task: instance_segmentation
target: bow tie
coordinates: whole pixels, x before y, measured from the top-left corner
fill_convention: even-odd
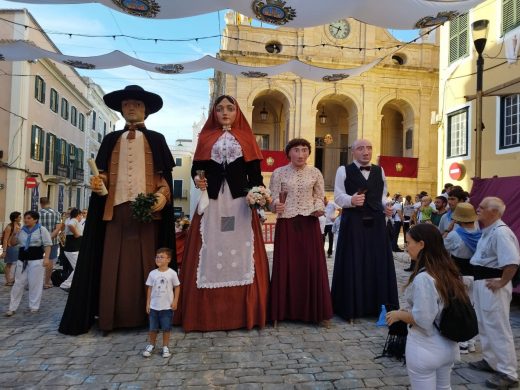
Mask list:
[[[369,166],[360,166],[360,171],[364,171],[362,170],[369,171],[370,173],[371,167]]]
[[[127,139],[132,140],[136,138],[136,130],[141,130],[139,129],[144,128],[144,123],[134,123],[132,124],[128,124],[126,127],[127,131],[128,129]]]

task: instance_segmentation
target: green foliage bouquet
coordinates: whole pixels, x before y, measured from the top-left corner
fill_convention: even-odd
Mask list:
[[[141,193],[136,197],[135,201],[131,202],[132,217],[140,222],[147,223],[152,222],[152,208],[156,202],[156,198],[153,193],[145,194]]]

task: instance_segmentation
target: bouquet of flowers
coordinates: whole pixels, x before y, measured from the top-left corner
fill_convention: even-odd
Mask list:
[[[250,189],[246,197],[248,205],[253,209],[267,209],[269,205],[272,201],[271,194],[270,190],[262,186],[256,186]]]
[[[147,194],[139,193],[135,200],[136,201],[131,202],[132,217],[137,220],[141,222],[148,223],[152,221],[152,208],[156,201],[156,197],[153,193]]]

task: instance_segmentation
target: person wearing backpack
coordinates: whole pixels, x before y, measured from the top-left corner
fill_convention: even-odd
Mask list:
[[[480,238],[482,233],[475,223],[477,219],[477,215],[473,206],[469,203],[458,203],[452,214],[452,219],[456,224],[450,225],[447,236],[444,239],[444,244],[458,268],[461,274],[471,300],[473,295],[473,268],[469,262],[476,249],[477,243]],[[476,351],[475,346],[475,339],[459,343],[460,353],[465,354]]]
[[[477,209],[478,218],[482,230],[482,234],[470,263],[474,266],[474,294],[475,310],[477,314],[483,359],[479,361],[470,363],[470,368],[495,373],[485,382],[489,388],[510,388],[518,386],[517,359],[512,331],[509,319],[512,294],[512,280],[517,272],[520,261],[520,252],[518,240],[512,230],[503,222],[501,218],[505,210],[505,203],[498,197],[486,197],[480,203]]]
[[[412,259],[418,262],[405,287],[404,295],[406,304],[403,309],[388,312],[386,318],[389,325],[401,320],[409,325],[405,354],[408,373],[412,389],[425,390],[450,388],[451,369],[458,355],[458,343],[440,334],[439,328],[441,317],[445,304],[454,298],[469,304],[469,299],[458,270],[444,246],[442,236],[436,227],[431,224],[417,224],[407,232],[408,252]]]

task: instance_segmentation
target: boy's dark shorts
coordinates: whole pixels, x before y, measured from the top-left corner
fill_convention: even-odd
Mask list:
[[[156,332],[160,330],[164,332],[168,332],[171,330],[173,317],[173,310],[169,309],[165,310],[158,310],[150,309],[149,318],[149,330]]]

